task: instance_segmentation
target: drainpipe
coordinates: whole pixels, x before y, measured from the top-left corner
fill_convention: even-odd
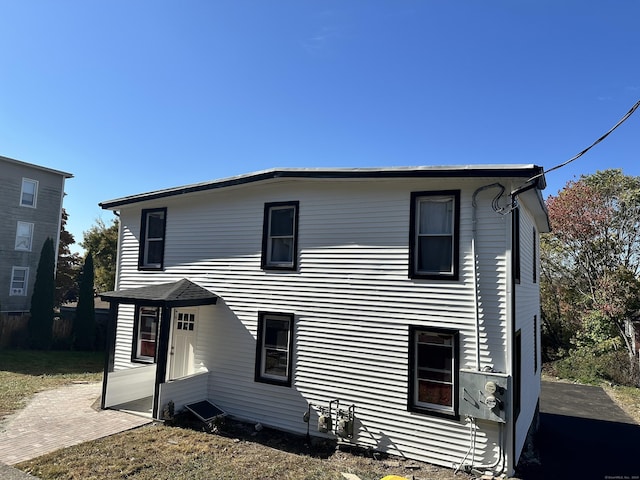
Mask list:
[[[475,330],[476,350],[476,370],[481,371],[480,348],[480,334],[479,287],[479,279],[477,251],[476,245],[477,241],[477,204],[476,200],[479,193],[492,188],[498,188],[500,191],[493,201],[494,209],[498,200],[505,191],[505,187],[499,183],[494,183],[477,188],[472,195],[472,245],[473,269],[474,301]]]

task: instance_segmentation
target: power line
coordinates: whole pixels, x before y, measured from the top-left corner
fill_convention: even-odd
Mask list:
[[[545,171],[535,176],[530,178],[526,183],[530,182],[539,178],[546,174],[563,167],[576,160],[589,151],[589,150],[609,136],[612,132],[625,122],[640,106],[640,100],[633,105],[633,106],[613,127],[589,146],[568,160]]]

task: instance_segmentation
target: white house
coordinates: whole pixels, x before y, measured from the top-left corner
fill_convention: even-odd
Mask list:
[[[100,205],[119,214],[120,226],[116,291],[101,295],[112,304],[103,393],[103,409],[147,398],[154,418],[160,419],[167,402],[174,401],[177,410],[190,403],[207,399],[231,416],[296,433],[335,437],[353,444],[444,466],[471,465],[511,473],[516,465],[530,427],[536,422],[540,387],[540,311],[538,273],[538,235],[550,229],[541,191],[545,186],[542,168],[534,165],[475,165],[467,166],[348,169],[278,169],[114,199]]]

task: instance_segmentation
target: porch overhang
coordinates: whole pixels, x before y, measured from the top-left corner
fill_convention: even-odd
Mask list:
[[[107,292],[100,294],[100,299],[113,303],[163,307],[170,308],[206,305],[212,305],[217,303],[218,296],[206,289],[186,279],[182,279],[176,282],[151,285],[130,289]]]

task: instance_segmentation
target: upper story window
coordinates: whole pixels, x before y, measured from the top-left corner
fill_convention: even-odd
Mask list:
[[[521,281],[521,267],[520,222],[520,211],[518,207],[512,210],[512,240],[513,270],[514,281],[519,284]]]
[[[27,267],[13,267],[9,295],[12,296],[27,296],[27,287],[29,268]]]
[[[166,222],[166,208],[160,208],[158,209],[146,209],[142,210],[141,228],[138,265],[139,269],[159,270],[163,268],[165,238]]]
[[[459,267],[459,218],[460,214],[459,199],[460,195],[459,191],[441,191],[439,192],[412,192],[411,197],[411,213],[409,259],[409,277],[414,278],[443,279],[457,280]]]
[[[34,208],[36,207],[38,187],[38,181],[26,178],[22,178],[22,185],[20,201],[20,205]]]
[[[18,221],[17,224],[15,244],[15,250],[30,251],[32,250],[32,242],[34,225],[33,223]]]
[[[457,415],[458,337],[458,331],[417,327],[410,327],[409,366],[409,409],[423,413],[432,413],[453,416]]]
[[[297,239],[299,202],[287,202],[269,203],[265,204],[263,231],[263,244],[261,265],[263,269],[272,269],[295,270],[297,267]]]
[[[284,314],[260,312],[258,322],[258,333],[256,355],[255,381],[280,385],[291,386],[291,381],[293,346],[293,332],[294,318],[293,314]]]

